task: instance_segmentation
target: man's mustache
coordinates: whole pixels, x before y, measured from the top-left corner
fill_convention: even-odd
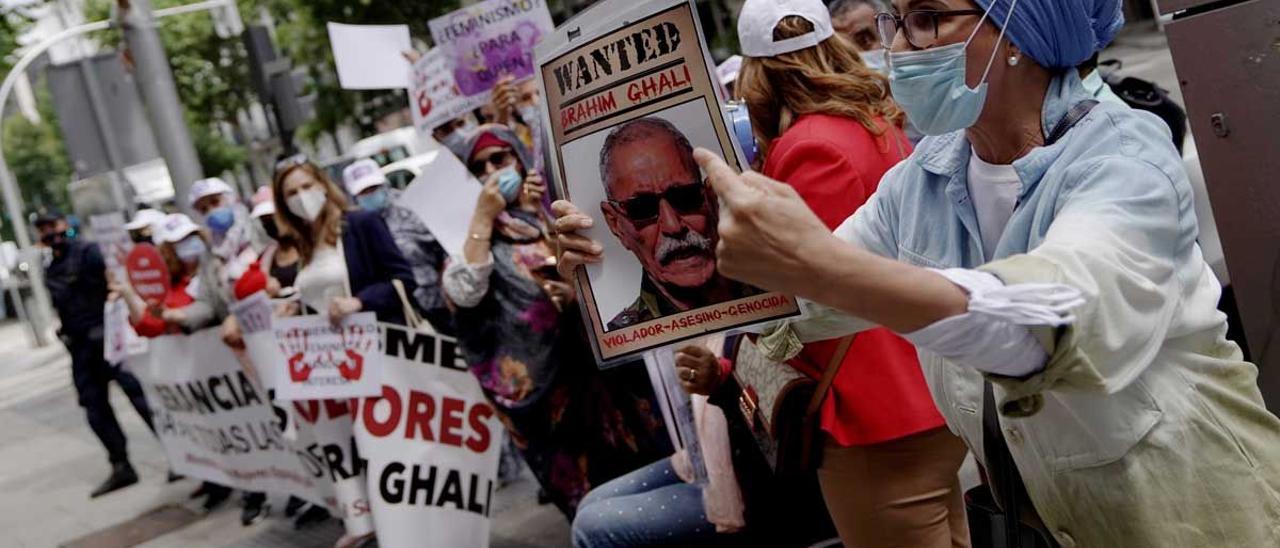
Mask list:
[[[708,253],[712,251],[712,243],[710,239],[692,230],[686,230],[682,238],[673,238],[663,235],[659,242],[656,257],[660,264],[666,264],[670,258],[678,254],[688,251],[703,253]]]

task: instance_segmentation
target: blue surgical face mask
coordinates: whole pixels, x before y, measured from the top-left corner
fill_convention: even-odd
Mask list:
[[[518,198],[523,182],[523,178],[514,166],[508,166],[497,173],[497,183],[499,190],[508,204],[514,204]]]
[[[389,204],[389,194],[387,188],[382,188],[369,192],[356,197],[357,204],[364,210],[375,211],[385,209]]]
[[[207,246],[201,238],[197,237],[188,237],[174,245],[174,250],[179,259],[185,263],[194,263],[199,261],[207,251]]]
[[[883,48],[869,50],[860,52],[860,56],[865,65],[869,68],[883,75],[887,75],[888,71],[886,57],[886,50]]]
[[[219,235],[225,234],[231,229],[235,222],[235,215],[232,206],[224,206],[210,212],[205,218],[206,224],[210,230]]]
[[[889,73],[893,97],[902,108],[913,125],[926,135],[937,136],[968,128],[977,122],[983,110],[988,90],[987,78],[1018,0],[1014,0],[980,82],[976,88],[968,88],[966,81],[966,49],[989,16],[989,10],[979,21],[973,32],[965,42],[921,50],[888,53]]]

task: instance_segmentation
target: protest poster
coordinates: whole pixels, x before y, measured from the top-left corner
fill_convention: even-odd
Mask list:
[[[104,359],[111,364],[122,364],[126,358],[142,354],[148,351],[148,340],[138,335],[130,323],[128,307],[122,298],[108,301],[104,305]]]
[[[413,50],[408,25],[353,25],[328,22],[327,29],[340,84],[343,89],[354,90],[409,89],[411,66],[405,54]]]
[[[554,25],[545,0],[487,0],[460,9],[429,21],[429,27],[434,42],[452,68],[453,77],[461,95],[465,98],[465,110],[477,109],[489,102],[491,90],[499,79],[509,75],[519,82],[535,76],[534,48],[542,38],[552,32]]]
[[[471,110],[467,98],[462,95],[454,79],[450,64],[441,48],[432,48],[413,65],[413,74],[410,90],[410,108],[415,127],[421,135],[431,135],[433,130],[444,123],[465,114]]]
[[[272,328],[284,362],[272,365],[285,370],[264,374],[274,377],[277,382],[275,397],[282,400],[344,399],[378,395],[380,391],[381,342],[375,313],[368,312],[351,315],[335,325],[328,317],[317,315],[275,319]]]
[[[359,400],[347,400],[313,400],[292,402],[293,416],[298,422],[299,444],[324,456],[325,471],[334,494],[335,513],[343,521],[345,533],[358,537],[375,531],[375,524],[370,505],[366,475],[366,463],[354,435],[355,413]]]
[[[265,291],[259,291],[248,297],[232,304],[229,309],[235,317],[243,335],[248,335],[264,331],[271,330],[273,310],[272,303]]]
[[[124,280],[126,273],[124,265],[127,256],[133,247],[133,243],[125,227],[126,222],[123,214],[116,212],[102,215],[94,215],[89,218],[89,225],[93,236],[92,240],[98,245],[107,266],[108,272],[117,280]]]
[[[456,156],[445,150],[439,150],[428,154],[435,155],[422,168],[422,173],[431,175],[417,178],[402,192],[397,204],[415,213],[449,254],[456,257],[463,256],[463,247],[468,239],[471,219],[483,187]]]
[[[336,509],[332,484],[328,479],[328,452],[320,445],[305,446],[290,442],[282,437],[280,428],[283,418],[274,412],[266,395],[240,367],[230,350],[222,341],[220,328],[211,328],[188,335],[172,335],[151,340],[149,352],[128,358],[126,364],[142,385],[152,408],[156,433],[174,472],[239,489],[291,494],[312,502]]]
[[[167,266],[162,256],[154,246],[147,244],[139,244],[134,246],[127,256],[125,262],[125,268],[129,282],[139,296],[147,303],[153,305],[159,304],[167,294],[171,285],[170,274]]]
[[[584,234],[604,244],[603,263],[580,270],[577,279],[581,305],[597,360],[606,365],[646,351],[695,337],[800,314],[796,299],[741,284],[718,274],[715,257],[719,203],[692,156],[693,147],[709,148],[738,168],[745,164],[724,118],[714,67],[706,50],[693,2],[672,0],[636,3],[613,0],[595,5],[576,19],[581,25],[564,25],[538,47],[539,79],[550,114],[550,148],[561,193],[594,219],[596,225]]]
[[[418,332],[401,326],[382,324],[385,373],[380,397],[362,399],[357,415],[355,433],[361,453],[367,462],[368,491],[379,544],[387,547],[432,546],[484,547],[489,545],[490,517],[497,481],[502,425],[474,376],[469,372],[452,338]]]

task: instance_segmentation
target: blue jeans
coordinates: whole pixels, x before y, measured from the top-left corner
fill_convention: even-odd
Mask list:
[[[710,545],[718,541],[715,526],[708,522],[705,514],[701,487],[683,482],[671,467],[671,458],[665,458],[601,485],[588,493],[580,503],[572,527],[572,537],[575,548],[613,548],[632,547]]]

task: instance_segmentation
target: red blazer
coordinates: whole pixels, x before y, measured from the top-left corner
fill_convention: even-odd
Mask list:
[[[879,119],[886,132],[877,137],[852,118],[813,114],[804,116],[770,145],[763,170],[764,175],[791,185],[832,231],[855,212],[876,190],[883,175],[913,150],[901,130]],[[865,445],[893,440],[943,426],[944,420],[937,410],[924,379],[914,347],[885,328],[857,334],[822,409],[821,422],[823,428],[840,446]],[[839,341],[811,342],[790,365],[816,378],[830,362]]]

